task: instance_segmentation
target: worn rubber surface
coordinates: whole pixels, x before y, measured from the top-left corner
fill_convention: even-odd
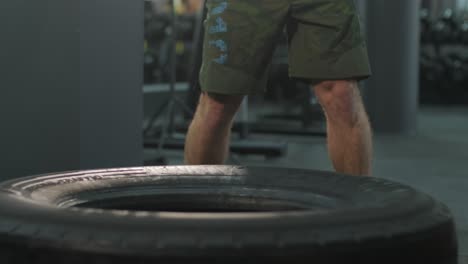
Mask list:
[[[432,198],[409,187],[377,178],[347,176],[324,172],[290,169],[218,166],[184,167],[148,167],[85,171],[36,176],[0,183],[0,263],[16,264],[75,263],[98,264],[117,263],[147,264],[155,263],[393,263],[455,264],[457,260],[457,247],[453,218],[446,207]]]

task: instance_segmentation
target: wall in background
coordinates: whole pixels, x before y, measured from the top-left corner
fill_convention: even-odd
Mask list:
[[[143,161],[142,123],[143,107],[143,46],[144,40],[143,13],[144,15],[143,1],[115,0],[80,0],[80,88],[80,167],[84,168],[127,166],[140,165]]]
[[[139,165],[142,161],[141,126],[142,41],[143,35],[142,19],[144,2],[119,0],[94,1],[54,0],[35,1],[31,0],[6,0],[0,2],[0,161],[0,178],[9,178],[33,174],[98,167]]]

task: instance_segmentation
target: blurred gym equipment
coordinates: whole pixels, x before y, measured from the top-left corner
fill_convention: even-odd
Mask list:
[[[149,137],[154,124],[157,119],[165,113],[162,119],[161,129],[159,135],[155,136],[157,137],[156,143],[152,142],[151,144],[147,143],[147,139],[145,137],[145,147],[157,147],[159,157],[150,163],[155,164],[166,164],[167,162],[162,151],[167,140],[173,139],[174,125],[174,121],[177,109],[181,109],[188,114],[192,114],[192,110],[188,107],[187,107],[183,101],[179,99],[175,93],[177,73],[177,69],[176,65],[177,61],[177,42],[178,38],[177,23],[178,18],[176,12],[174,2],[171,0],[171,26],[168,34],[170,36],[168,44],[170,52],[168,54],[170,57],[168,63],[170,67],[169,100],[163,104],[160,108],[157,109],[150,119],[144,130],[144,136]]]
[[[420,18],[421,22],[421,45],[420,68],[420,103],[426,104],[459,105],[468,104],[468,22],[464,16],[457,17],[455,11],[451,9],[445,9],[439,17],[435,18],[430,17],[430,11],[426,9],[422,9]]]
[[[174,149],[183,150],[185,145],[185,137],[180,135],[175,135],[174,132],[179,132],[186,133],[188,126],[187,120],[180,125],[175,124],[174,104],[169,103],[170,114],[167,117],[168,121],[162,125],[154,126],[162,111],[163,110],[157,110],[148,123],[145,129],[145,137],[144,144],[145,148],[152,149],[157,148],[161,154],[163,149]],[[231,153],[242,154],[263,155],[267,157],[276,157],[284,155],[287,150],[287,143],[280,141],[261,141],[249,139],[248,114],[248,104],[245,100],[239,112],[240,122],[236,122],[234,130],[239,132],[239,137],[232,140],[230,148]],[[204,8],[202,14],[198,18],[193,37],[194,41],[193,43],[194,51],[192,56],[190,76],[191,80],[191,85],[187,101],[191,107],[191,109],[175,96],[173,87],[176,80],[175,62],[177,58],[173,54],[171,64],[171,98],[175,98],[174,101],[184,108],[185,116],[190,121],[195,110],[196,105],[200,91],[198,79],[198,74],[202,61],[202,45],[204,32],[203,27],[203,21],[207,14]],[[160,157],[155,160],[145,162],[148,164],[167,164],[166,158]],[[165,108],[167,104],[164,104],[161,109]],[[176,17],[175,12],[172,17]],[[173,41],[172,45],[177,45]],[[173,27],[176,23],[177,22],[173,22]]]

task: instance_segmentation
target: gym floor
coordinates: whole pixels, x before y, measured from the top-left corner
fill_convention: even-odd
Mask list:
[[[461,257],[460,264],[468,264],[468,121],[468,108],[450,108],[426,107],[421,109],[419,121],[419,131],[417,136],[393,136],[376,135],[375,140],[375,151],[374,172],[375,176],[392,180],[407,184],[429,194],[448,205],[451,209],[455,217],[457,225]],[[283,157],[276,159],[268,159],[256,156],[246,156],[236,157],[236,161],[243,165],[289,167],[322,170],[332,170],[332,166],[327,156],[324,138],[291,137],[264,135],[253,135],[252,138],[264,140],[283,140],[289,143],[288,153]],[[179,151],[167,151],[166,155],[171,165],[183,164],[183,153]],[[145,157],[150,158],[154,155],[154,151],[145,151]]]

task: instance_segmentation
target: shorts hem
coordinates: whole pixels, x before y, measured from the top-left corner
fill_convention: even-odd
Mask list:
[[[296,78],[309,79],[317,82],[329,80],[355,80],[360,81],[369,78],[372,74],[365,45],[361,45],[342,54],[336,59],[332,61],[326,59],[308,58],[304,58],[299,61],[290,61],[290,77]]]

